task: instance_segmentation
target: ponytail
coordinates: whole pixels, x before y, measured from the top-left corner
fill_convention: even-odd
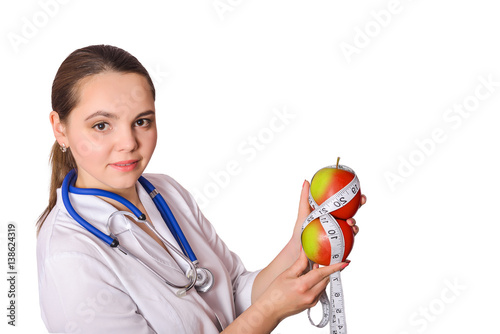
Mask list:
[[[45,220],[50,212],[56,204],[57,200],[57,189],[61,187],[64,178],[68,172],[72,169],[76,168],[76,164],[73,157],[70,149],[68,148],[66,152],[62,152],[59,145],[57,141],[55,141],[52,147],[50,155],[51,171],[51,180],[49,194],[49,202],[47,207],[40,216],[37,222],[37,233],[38,233]]]

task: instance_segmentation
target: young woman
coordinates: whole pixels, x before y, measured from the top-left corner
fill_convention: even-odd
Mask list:
[[[164,198],[196,255],[200,267],[208,268],[207,277],[199,277],[200,281],[210,281],[208,292],[168,285],[190,285],[186,274],[191,270],[187,262],[167,245],[162,238],[181,249],[174,235],[167,227],[159,209],[139,180],[155,149],[157,134],[155,118],[155,90],[150,76],[137,59],[122,49],[105,45],[95,45],[74,51],[62,63],[53,82],[51,122],[56,141],[51,152],[52,174],[49,204],[40,218],[37,251],[42,318],[50,332],[117,333],[269,333],[284,318],[313,306],[328,283],[328,275],[345,267],[346,263],[308,270],[308,261],[300,248],[300,226],[310,211],[307,199],[309,183],[303,183],[298,217],[290,241],[267,267],[257,272],[248,272],[236,254],[229,250],[200,211],[192,196],[174,180],[167,175],[149,174],[143,175]],[[102,189],[111,192],[127,200],[143,214],[154,230],[130,216],[116,215],[117,210],[131,212],[131,208],[116,198],[83,194],[76,190]],[[103,233],[113,233],[122,248],[110,246],[81,226],[65,202],[65,195],[76,213]],[[62,187],[64,178],[72,170],[74,185]],[[349,219],[354,231],[359,231],[354,220]]]

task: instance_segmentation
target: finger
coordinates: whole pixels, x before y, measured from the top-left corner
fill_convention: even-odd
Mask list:
[[[356,236],[359,231],[359,227],[356,224],[356,220],[354,218],[350,218],[345,221],[347,222],[349,226],[351,226],[354,236],[355,234]]]
[[[317,269],[316,271],[320,273],[318,274],[321,275],[324,277],[328,277],[335,272],[340,270],[343,269],[349,265],[349,263],[347,262],[341,262],[331,265],[322,267]]]
[[[292,275],[295,277],[298,277],[302,275],[307,268],[309,263],[308,264],[308,259],[304,252],[301,249],[298,259],[289,267],[287,271]]]
[[[330,282],[330,275],[334,272],[338,271],[342,271],[349,263],[341,263],[336,265],[328,266],[331,267],[335,266],[335,268],[330,268],[330,270],[326,271],[326,277],[324,272],[320,274],[316,273],[317,277],[315,279],[317,280],[311,280],[305,284],[309,284],[309,292],[312,294],[317,296],[318,300],[320,295],[325,289]],[[329,268],[327,267],[323,267],[322,269]],[[317,300],[312,304],[315,305]],[[319,270],[314,271],[320,271]]]
[[[300,198],[298,215],[297,219],[298,221],[303,222],[311,212],[311,209],[308,201],[309,191],[310,184],[306,179],[303,184],[301,193]]]
[[[322,293],[324,293],[327,287],[330,282],[329,278],[327,277],[319,283],[311,288],[309,291],[312,294],[316,296],[312,303],[310,304],[309,308],[311,308],[315,306],[319,300],[321,296]]]
[[[356,236],[359,232],[359,227],[357,225],[353,225],[355,226],[352,226],[353,234]]]
[[[347,260],[343,261],[349,265],[351,262],[351,260],[345,259]],[[341,271],[342,271],[346,268],[345,267],[340,270]]]
[[[361,206],[365,204],[367,200],[367,199],[366,195],[362,194],[361,196],[360,205]]]
[[[316,290],[314,293],[316,293],[316,297],[312,304],[311,304],[309,308],[311,308],[315,306],[319,301],[323,292],[325,292],[326,286],[327,286],[329,281],[327,281],[327,283],[324,288],[323,288],[319,291]]]
[[[306,274],[300,277],[309,288],[311,288],[319,284],[324,283],[325,280],[328,281],[329,276],[335,272],[344,268],[349,264],[346,262],[342,262],[328,266],[317,268],[319,269],[312,270]]]

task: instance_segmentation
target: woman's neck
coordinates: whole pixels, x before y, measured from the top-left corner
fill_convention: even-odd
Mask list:
[[[126,199],[138,208],[143,206],[142,205],[136,188],[135,186],[129,189],[120,189],[120,191],[115,191],[114,193]],[[123,204],[117,201],[107,197],[101,197],[100,195],[100,198],[112,205],[119,210],[121,210],[130,211]]]
[[[82,188],[93,188],[100,189],[111,192],[126,199],[127,200],[137,207],[141,204],[137,189],[135,183],[129,187],[125,188],[113,188],[94,179],[90,178],[90,182],[88,177],[84,174],[85,175],[78,175],[78,176],[75,182],[75,187]],[[126,207],[117,201],[107,197],[103,196],[99,196],[100,198],[121,210]]]

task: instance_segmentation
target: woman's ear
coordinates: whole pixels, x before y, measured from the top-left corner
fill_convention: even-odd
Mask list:
[[[55,111],[51,111],[50,114],[50,122],[52,126],[53,132],[56,139],[60,146],[62,146],[69,147],[69,143],[67,142],[67,138],[65,132],[65,127],[61,122],[59,116],[59,114]]]

